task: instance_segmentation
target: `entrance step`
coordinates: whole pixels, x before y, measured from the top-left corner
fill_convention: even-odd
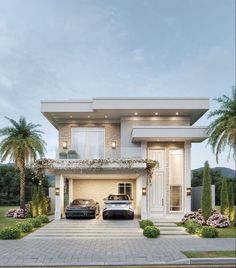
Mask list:
[[[157,226],[160,230],[161,235],[189,235],[185,230],[185,228],[180,226],[177,226],[175,223],[171,222],[162,222],[156,221],[155,220],[154,225]]]

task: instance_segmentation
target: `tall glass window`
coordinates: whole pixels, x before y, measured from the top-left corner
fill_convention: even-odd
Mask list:
[[[181,149],[171,149],[169,152],[169,175],[170,195],[170,211],[182,211],[183,203],[183,183],[184,173],[183,150]]]
[[[105,132],[104,128],[92,127],[75,127],[71,129],[71,141],[72,149],[75,149],[79,155],[80,159],[93,159],[104,158],[104,154]]]

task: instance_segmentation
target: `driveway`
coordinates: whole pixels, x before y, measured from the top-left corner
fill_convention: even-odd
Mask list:
[[[103,220],[100,218],[95,219],[65,219],[57,221],[54,221],[47,225],[30,234],[23,239],[29,240],[28,239],[84,239],[143,239],[142,231],[139,227],[138,220]]]
[[[59,221],[53,221],[46,226],[20,240],[0,240],[0,266],[37,266],[86,265],[137,265],[160,264],[185,263],[189,262],[181,252],[185,250],[235,250],[235,239],[230,238],[226,239],[203,239],[190,235],[163,235],[156,239],[148,239],[142,236],[137,220],[131,221],[113,221],[91,220],[63,220]]]

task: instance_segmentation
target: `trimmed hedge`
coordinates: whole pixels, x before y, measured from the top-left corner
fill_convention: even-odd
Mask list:
[[[42,223],[41,223],[40,219],[35,218],[31,218],[27,221],[31,224],[32,224],[33,228],[36,228],[41,227]]]
[[[8,240],[9,239],[16,239],[20,238],[21,233],[19,229],[15,227],[4,227],[4,228],[0,230],[0,239]]]
[[[47,223],[49,223],[49,217],[46,215],[40,215],[35,218],[38,219],[39,219],[42,224]]]
[[[185,223],[186,229],[187,232],[193,234],[197,232],[197,230],[201,228],[201,225],[195,220],[190,220]]]
[[[33,225],[29,222],[25,221],[27,222],[18,222],[16,225],[17,228],[22,232],[27,233],[32,231],[33,229]]]
[[[210,226],[206,226],[202,228],[200,233],[202,237],[209,238],[214,238],[218,237],[219,232],[218,231],[216,228]]]
[[[142,220],[139,222],[140,228],[145,229],[145,227],[150,226],[154,226],[154,224],[151,220],[147,219],[143,220]]]
[[[159,228],[158,228],[155,226],[146,226],[143,231],[143,235],[148,238],[156,238],[160,235],[160,231]]]

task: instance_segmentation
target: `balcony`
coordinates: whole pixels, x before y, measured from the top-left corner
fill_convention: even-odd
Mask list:
[[[126,160],[124,159],[137,160],[142,159],[142,156],[141,147],[119,147],[112,149],[109,147],[104,147],[106,148],[100,150],[99,152],[95,152],[95,150],[86,151],[82,153],[77,151],[76,148],[69,149],[67,150],[57,151],[56,154],[56,159],[64,159],[62,160],[71,159],[89,160],[96,159],[104,159],[119,160],[117,159]]]

